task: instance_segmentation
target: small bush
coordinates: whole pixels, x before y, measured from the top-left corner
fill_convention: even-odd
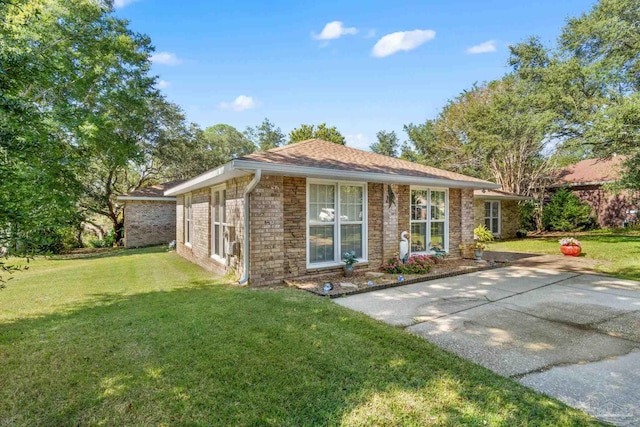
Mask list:
[[[91,247],[96,248],[102,248],[113,247],[115,244],[115,233],[112,229],[110,232],[106,233],[102,239],[96,238],[90,239],[89,243]]]
[[[539,215],[538,205],[535,201],[531,200],[526,201],[522,202],[518,205],[519,217],[519,225],[522,230],[529,231],[533,231],[537,229],[536,220],[538,213]]]
[[[410,256],[406,263],[403,263],[401,259],[397,256],[389,260],[382,266],[382,270],[391,274],[424,274],[428,273],[436,262],[433,256],[417,254]]]
[[[581,201],[576,195],[566,188],[563,188],[556,192],[552,197],[550,202],[543,208],[543,224],[545,229],[551,231],[578,231],[593,228],[595,222],[592,216],[592,208],[586,203]]]

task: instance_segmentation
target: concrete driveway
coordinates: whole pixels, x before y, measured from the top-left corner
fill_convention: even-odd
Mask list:
[[[640,283],[572,271],[549,270],[537,267],[514,266],[388,289],[336,299],[337,303],[393,325],[404,327],[408,331],[503,375],[583,410],[603,420],[625,426],[640,425]]]

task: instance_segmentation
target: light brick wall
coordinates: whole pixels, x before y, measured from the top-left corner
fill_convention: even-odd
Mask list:
[[[516,237],[516,233],[519,228],[519,223],[518,200],[500,200],[500,238],[507,239]],[[484,203],[490,199],[474,198],[474,223],[476,227],[485,224],[485,216]]]
[[[399,250],[399,244],[398,246],[400,232],[398,228],[398,208],[399,204],[398,195],[398,185],[378,184],[380,187],[380,197],[379,204],[382,217],[382,262],[386,261],[393,257]]]
[[[369,183],[367,187],[368,205],[367,203],[368,219],[367,223],[368,241],[368,263],[370,269],[376,269],[380,267],[383,261],[384,243],[384,239],[386,238],[387,218],[385,215],[385,202],[384,190],[386,186],[382,184]]]
[[[406,185],[397,185],[396,197],[398,208],[398,226],[396,240],[397,247],[395,251],[399,251],[400,234],[404,231],[411,232],[410,223],[410,206],[411,202],[410,193],[410,186]]]
[[[474,216],[473,207],[473,189],[461,189],[461,214],[460,221],[461,243],[467,246],[473,243]],[[466,248],[464,256],[467,257],[473,257],[473,250]]]
[[[162,244],[166,244],[175,239],[176,229],[176,202],[171,200],[165,201],[145,201],[131,200],[125,202],[125,213],[124,218],[125,236],[124,243],[126,248],[131,248]]]
[[[246,186],[252,177],[244,177],[226,181],[224,185],[226,190],[226,211],[227,223],[236,236],[234,240],[238,242],[239,256],[229,256],[229,266],[211,257],[211,187],[200,189],[191,193],[192,201],[193,232],[191,246],[184,245],[184,195],[177,196],[176,207],[176,237],[178,254],[210,271],[220,274],[232,273],[239,278],[243,273],[243,264],[244,216],[244,201],[243,194]]]

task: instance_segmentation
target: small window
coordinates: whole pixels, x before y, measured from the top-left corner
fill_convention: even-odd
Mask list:
[[[500,234],[500,201],[486,201],[484,204],[485,215],[484,221],[486,228],[496,235]]]
[[[184,240],[185,244],[190,245],[192,241],[192,205],[191,194],[185,195],[184,210]]]
[[[411,190],[411,215],[410,219],[411,227],[411,244],[410,249],[412,253],[431,252],[432,248],[436,248],[440,250],[448,250],[447,194],[446,190],[416,188]]]

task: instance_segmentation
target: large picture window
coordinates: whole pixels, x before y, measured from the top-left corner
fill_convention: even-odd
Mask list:
[[[485,224],[486,228],[496,235],[500,234],[500,201],[487,201],[484,203],[485,219]]]
[[[433,189],[411,189],[411,232],[411,243],[410,248],[412,253],[429,253],[434,247],[439,249],[448,251],[448,217],[447,212],[448,206],[448,192],[445,190]]]
[[[308,265],[313,266],[331,265],[340,263],[342,253],[350,251],[354,251],[360,260],[366,260],[366,186],[361,184],[341,183],[309,182],[308,187]]]

